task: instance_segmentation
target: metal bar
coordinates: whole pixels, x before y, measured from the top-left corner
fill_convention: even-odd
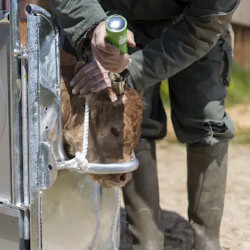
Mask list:
[[[29,206],[26,206],[28,207],[21,205],[23,204],[15,204],[8,202],[10,201],[0,200],[0,207],[1,205],[3,206],[16,209],[23,211],[27,211],[29,210]]]
[[[11,136],[11,155],[12,177],[12,203],[16,204],[21,203],[22,199],[22,178],[21,174],[22,156],[20,152],[22,148],[21,139],[21,130],[20,132],[21,124],[21,118],[20,87],[21,83],[19,77],[19,61],[17,57],[20,53],[20,41],[19,22],[20,0],[11,0],[10,18],[11,28],[11,59],[10,63],[11,75],[11,94],[10,98],[11,100]]]
[[[52,102],[49,103],[49,107],[46,107],[49,113],[51,107],[55,109],[56,113],[54,117],[50,117],[53,119],[56,119],[56,124],[54,128],[57,134],[56,139],[50,141],[56,158],[59,161],[65,161],[67,158],[63,146],[63,138],[61,118],[61,108],[60,104],[61,100],[60,85],[61,80],[60,73],[60,62],[59,39],[59,32],[58,28],[54,25],[50,13],[40,7],[35,5],[30,4],[26,6],[26,12],[29,15],[33,15],[41,17],[41,20],[46,20],[54,33],[54,45],[52,46],[55,50],[55,54],[53,55],[55,62],[55,66],[56,64],[55,70],[51,76],[45,78],[48,78],[48,83],[44,82],[39,82],[40,85],[43,85],[50,94],[55,95],[56,99],[56,104]],[[48,140],[48,134],[42,132],[40,140],[44,141]],[[44,98],[42,93],[40,101]],[[42,73],[40,76],[44,74]]]
[[[93,163],[89,163],[88,166],[88,173],[105,174],[109,174],[124,173],[133,171],[137,169],[139,165],[139,163],[137,159],[135,157],[132,161],[123,163],[102,164]]]
[[[58,120],[60,121],[58,125],[58,154],[57,158],[61,160],[65,160],[66,159],[66,155],[63,146],[63,135],[62,122],[61,105],[58,105]],[[58,34],[55,38],[56,46],[55,44],[56,52],[56,64],[59,65],[60,65],[60,54],[59,37],[59,31],[57,27],[51,23],[53,26],[55,30],[55,34]],[[56,82],[57,80],[56,86],[57,84],[57,90],[58,102],[61,103],[61,87],[60,89],[61,81],[61,77],[60,66],[58,66],[57,69],[57,77]]]
[[[30,248],[33,250],[42,250],[41,233],[41,229],[40,225],[41,221],[41,204],[40,198],[41,194],[40,192],[41,188],[40,185],[41,171],[39,168],[40,144],[40,132],[39,116],[40,112],[39,107],[39,91],[40,91],[38,82],[39,76],[39,32],[40,18],[34,15],[30,15],[28,12],[27,16],[28,30],[28,53],[29,57],[28,70],[29,73],[28,78],[29,85],[28,92],[28,116],[29,138],[29,169],[30,191]]]
[[[31,4],[27,4],[29,5],[26,5],[25,10],[27,14],[32,15],[41,15],[45,18],[47,19],[47,20],[50,24],[53,29],[54,29],[55,33],[58,33],[58,31],[54,24],[53,25],[53,21],[49,12],[42,8],[36,5]]]
[[[139,164],[138,160],[133,156],[131,161],[130,162],[118,163],[105,164],[99,163],[88,163],[86,167],[86,169],[81,169],[78,165],[76,161],[69,165],[65,165],[65,162],[61,162],[57,163],[57,169],[59,170],[68,169],[66,170],[71,170],[88,173],[97,174],[114,174],[130,172],[135,170],[138,168]]]
[[[28,117],[27,96],[27,67],[26,60],[28,57],[25,46],[22,48],[21,63],[21,69],[22,91],[22,133],[23,165],[23,205],[25,206],[29,206],[29,180],[28,159]],[[24,239],[27,240],[30,238],[29,221],[29,216],[28,211],[24,212]]]

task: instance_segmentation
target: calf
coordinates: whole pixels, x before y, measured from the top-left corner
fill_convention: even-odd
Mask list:
[[[83,129],[85,103],[88,102],[90,111],[89,132],[89,145],[87,154],[87,158],[90,162],[99,163],[113,163],[130,161],[133,150],[139,139],[142,117],[142,107],[141,96],[138,92],[128,86],[122,96],[117,96],[111,87],[96,93],[90,93],[85,96],[76,96],[70,93],[72,90],[69,84],[73,77],[84,63],[78,61],[72,56],[61,50],[61,96],[62,104],[61,108],[62,114],[63,132],[65,149],[69,157],[73,157],[77,151],[82,151]],[[131,179],[131,173],[126,173],[122,174],[93,175],[93,178],[98,181],[101,185],[106,187],[121,186],[125,185]]]

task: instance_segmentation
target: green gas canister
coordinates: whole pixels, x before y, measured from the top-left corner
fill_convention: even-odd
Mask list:
[[[128,52],[127,45],[127,21],[123,16],[119,15],[112,15],[107,18],[105,23],[106,29],[107,40],[113,45],[119,48],[121,54],[125,54]]]

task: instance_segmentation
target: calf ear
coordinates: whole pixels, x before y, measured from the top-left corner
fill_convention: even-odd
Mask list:
[[[83,61],[78,61],[76,65],[75,64],[74,75],[76,75],[80,70],[80,69],[84,67],[86,63]]]

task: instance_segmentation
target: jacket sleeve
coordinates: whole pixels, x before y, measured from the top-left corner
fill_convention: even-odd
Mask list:
[[[226,30],[230,22],[232,15],[238,4],[238,0],[193,0],[187,5],[184,10],[183,16],[179,22],[163,32],[161,38],[154,40],[145,46],[143,49],[136,52],[131,55],[132,62],[129,67],[130,75],[138,91],[153,85],[174,75],[202,57],[215,45],[220,37]]]
[[[78,56],[82,57],[82,50],[83,44],[88,37],[89,32],[99,23],[105,19],[106,15],[100,4],[99,4],[97,0],[48,0],[49,7],[51,12],[55,17],[60,27],[71,43],[73,47],[77,52]]]

